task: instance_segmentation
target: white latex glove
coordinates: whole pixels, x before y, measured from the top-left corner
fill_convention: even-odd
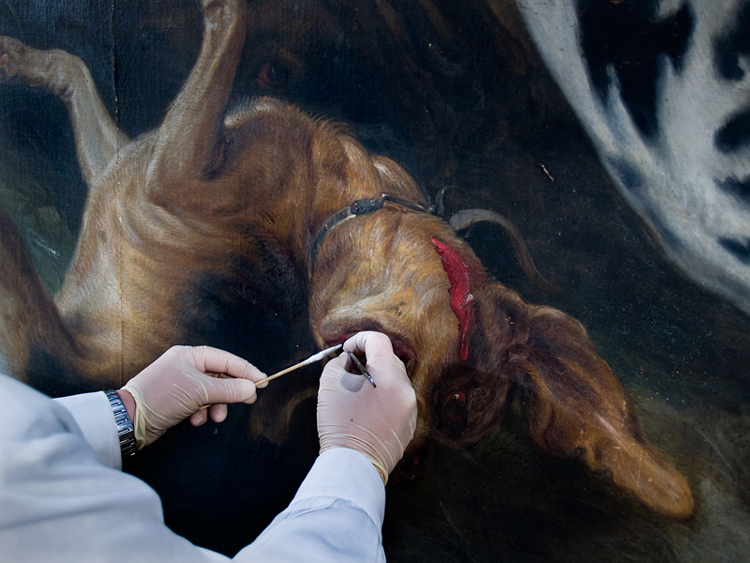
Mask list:
[[[222,422],[227,416],[227,403],[254,403],[257,397],[254,382],[264,377],[263,373],[245,360],[227,352],[215,348],[204,346],[196,347],[176,346],[171,348],[127,383],[121,390],[130,393],[135,401],[136,407],[133,423],[138,450],[152,443],[171,427],[189,417],[194,427],[206,422],[208,415],[216,422]],[[207,409],[201,409],[207,405],[211,406]]]
[[[361,332],[345,342],[343,354],[327,363],[321,378],[318,398],[317,421],[321,453],[328,449],[339,447],[354,449],[368,457],[380,474],[384,483],[403,455],[404,451],[414,435],[417,417],[416,396],[406,372],[405,366],[395,355],[388,337],[378,332]],[[347,351],[366,356],[366,367],[377,385],[374,389],[368,379],[358,374]]]

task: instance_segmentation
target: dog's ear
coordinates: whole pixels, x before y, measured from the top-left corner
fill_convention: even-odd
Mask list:
[[[417,182],[399,165],[394,161],[386,157],[378,155],[372,155],[372,162],[380,177],[383,184],[383,190],[391,194],[408,199],[414,200],[415,203],[422,203],[423,194]]]
[[[660,455],[648,441],[641,428],[631,401],[608,365],[595,349],[583,326],[573,318],[553,308],[526,306],[515,293],[498,284],[490,284],[483,292],[479,310],[480,322],[491,347],[494,338],[502,357],[497,361],[502,374],[513,383],[520,398],[529,433],[543,450],[553,455],[569,458],[578,457],[594,472],[610,474],[617,485],[633,493],[648,507],[671,518],[682,519],[690,517],[695,509],[692,494],[682,475]]]

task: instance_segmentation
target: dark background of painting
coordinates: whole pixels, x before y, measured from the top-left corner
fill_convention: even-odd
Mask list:
[[[501,429],[469,449],[436,448],[425,480],[413,486],[389,489],[384,538],[389,561],[739,561],[750,545],[750,322],[747,317],[683,277],[671,265],[602,171],[593,149],[537,57],[511,2],[434,0],[251,2],[250,31],[235,88],[237,95],[276,94],[312,112],[350,122],[367,146],[404,164],[432,198],[442,186],[458,186],[448,196],[449,208],[486,207],[504,214],[521,230],[541,273],[560,290],[548,293],[524,278],[502,231],[489,225],[472,227],[467,238],[491,273],[533,303],[551,304],[579,319],[633,397],[649,437],[689,479],[699,508],[694,521],[674,524],[648,512],[613,488],[605,476],[591,476],[578,463],[543,458],[526,437],[520,416],[512,409]],[[246,543],[288,502],[315,454],[314,403],[308,400],[294,415],[292,435],[279,445],[247,437],[247,408],[235,407],[224,425],[177,429],[125,468],[149,481],[163,497],[167,523],[196,543],[231,553]],[[133,137],[156,126],[190,70],[200,48],[201,22],[196,2],[184,0],[83,1],[7,0],[0,2],[0,34],[13,36],[36,48],[64,48],[86,61],[107,107],[125,132]],[[0,204],[11,214],[47,287],[54,293],[72,256],[85,197],[65,108],[48,93],[31,88],[0,86]],[[271,356],[262,358],[264,370],[288,360]],[[315,378],[315,369],[299,377]]]

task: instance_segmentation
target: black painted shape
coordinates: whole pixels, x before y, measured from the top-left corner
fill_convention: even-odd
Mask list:
[[[750,202],[750,176],[742,180],[735,178],[731,178],[724,181],[716,181],[717,186],[727,193],[733,195]]]
[[[715,147],[720,151],[724,153],[730,153],[750,144],[750,108],[734,116],[715,133],[714,142]]]
[[[644,184],[644,179],[639,169],[633,164],[622,158],[609,158],[607,162],[612,167],[613,171],[616,176],[627,190],[639,196],[643,196],[642,191]]]
[[[728,80],[740,81],[744,78],[745,73],[739,64],[739,57],[742,55],[746,56],[750,55],[750,2],[746,2],[734,21],[734,25],[727,35],[714,39],[714,54],[716,59],[715,63],[722,77]]]
[[[607,73],[608,66],[613,65],[620,83],[623,101],[638,128],[644,136],[652,138],[658,130],[656,114],[656,89],[659,72],[658,62],[661,54],[667,55],[678,73],[682,68],[682,58],[687,48],[688,41],[694,27],[694,17],[689,7],[685,4],[676,13],[661,21],[655,19],[658,6],[658,0],[610,2],[595,0],[579,0],[578,4],[581,26],[581,45],[594,84],[601,98],[606,99],[611,79]]]
[[[739,56],[750,56],[750,2],[747,2],[739,12],[733,26],[726,35],[714,39],[714,52],[716,65],[721,76],[728,80],[739,81],[744,78],[745,72],[739,65]],[[714,142],[717,149],[724,153],[730,153],[750,144],[750,109],[746,109],[740,113],[734,116],[716,132]]]
[[[718,239],[719,244],[733,254],[738,260],[744,264],[750,264],[750,241],[742,242],[736,239],[724,238],[723,237]]]

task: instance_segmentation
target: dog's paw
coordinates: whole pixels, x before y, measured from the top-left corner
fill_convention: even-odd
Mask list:
[[[0,82],[12,83],[44,88],[59,96],[63,95],[85,78],[85,67],[82,61],[77,57],[59,49],[45,50],[40,50],[27,46],[15,38],[0,35]]]
[[[216,24],[223,20],[234,23],[239,23],[240,18],[244,18],[246,11],[246,0],[201,0],[202,11],[205,19]]]
[[[0,81],[9,82],[17,78],[20,72],[23,72],[25,56],[27,48],[22,42],[14,38],[5,36],[0,36]]]

